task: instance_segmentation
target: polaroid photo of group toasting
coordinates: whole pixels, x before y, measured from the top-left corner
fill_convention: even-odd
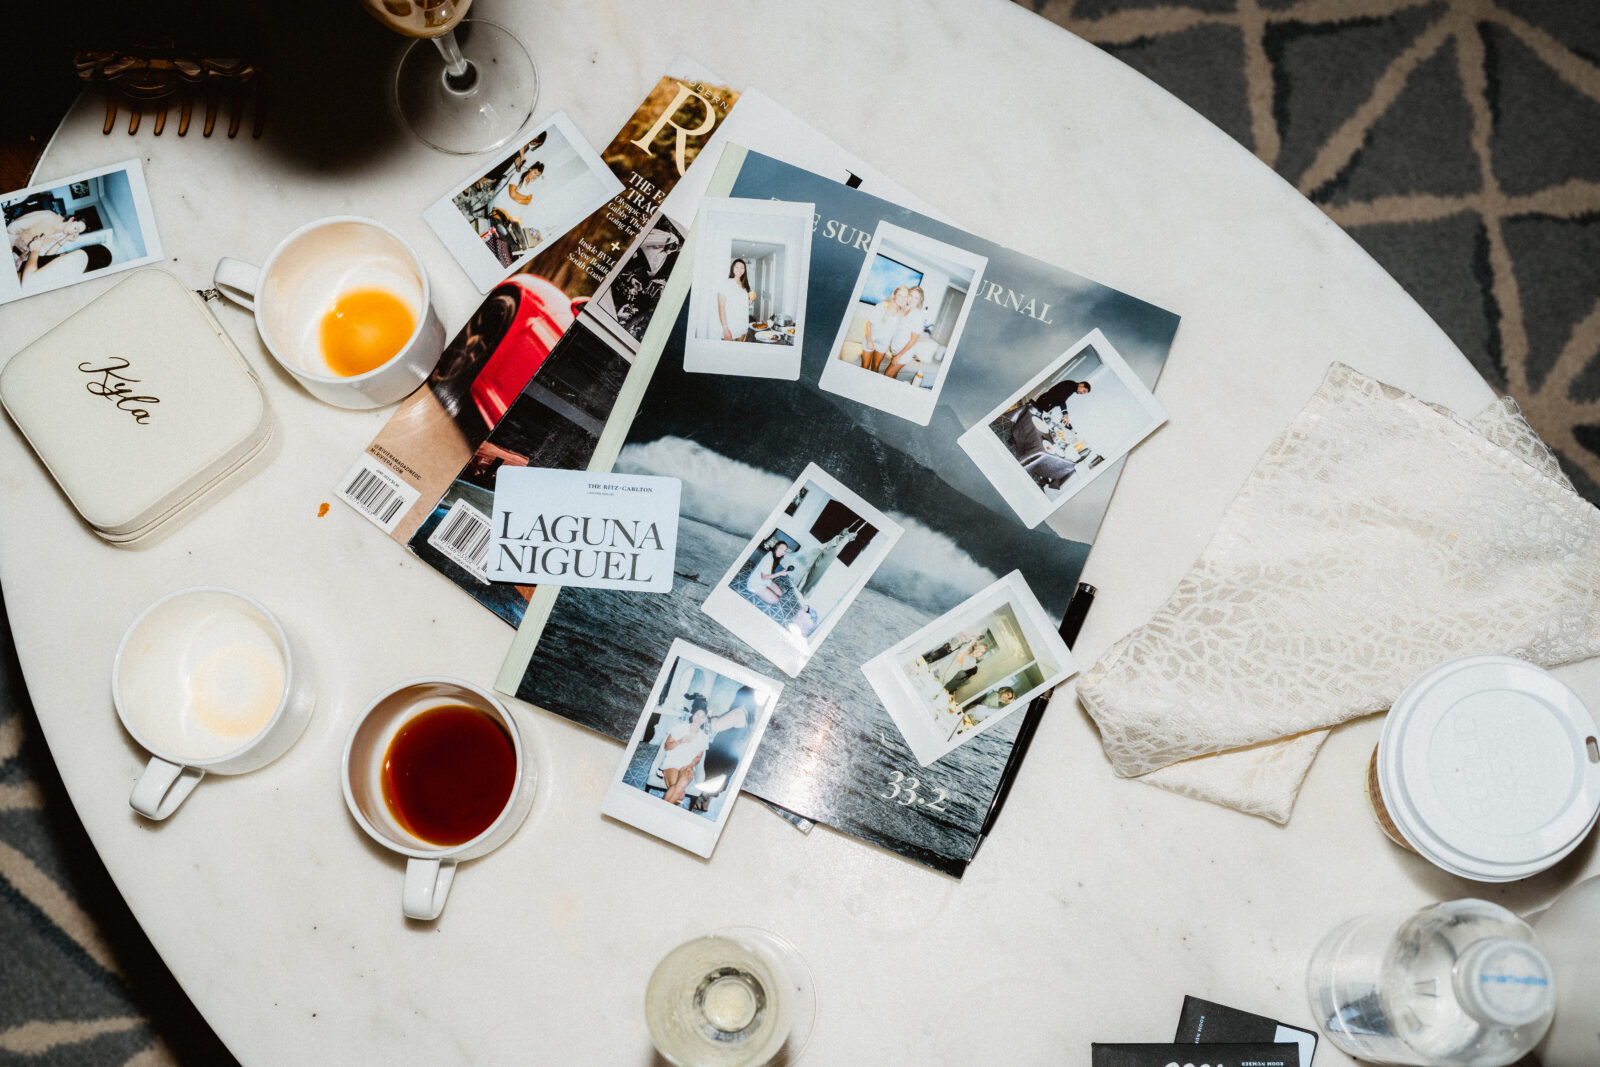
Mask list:
[[[998,723],[1079,670],[1063,640],[1019,571],[1013,571],[863,665],[862,669],[920,764],[927,766]]]

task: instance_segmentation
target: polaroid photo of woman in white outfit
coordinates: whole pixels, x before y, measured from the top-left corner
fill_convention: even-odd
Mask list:
[[[925,426],[929,424],[989,260],[985,257],[880,220],[819,381],[820,387]]]
[[[841,618],[903,532],[901,527],[815,464],[810,464],[761,523],[702,605],[702,610],[793,678],[797,675]]]
[[[602,803],[602,812],[703,857],[710,857],[726,823],[783,685],[681,639],[674,640]]]
[[[684,368],[690,372],[797,380],[801,374],[814,204],[770,200],[708,197],[701,201],[688,248],[694,260],[689,302],[689,328],[684,349]]]

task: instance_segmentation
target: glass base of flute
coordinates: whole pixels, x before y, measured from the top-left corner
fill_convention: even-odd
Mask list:
[[[445,35],[417,40],[404,53],[395,76],[395,102],[402,121],[421,141],[441,151],[457,154],[472,154],[501,147],[511,142],[532,116],[539,89],[538,71],[522,42],[503,26],[480,19],[467,19]]]
[[[780,936],[756,927],[727,927],[679,946],[664,958],[653,973],[646,991],[646,1021],[660,1058],[677,1067],[788,1067],[798,1060],[808,1042],[815,1019],[816,999],[808,967],[792,944]]]

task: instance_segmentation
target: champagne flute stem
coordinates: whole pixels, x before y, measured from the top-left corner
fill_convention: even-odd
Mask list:
[[[470,63],[464,58],[455,37],[454,31],[452,30],[431,39],[440,52],[446,67],[445,77],[447,85],[454,91],[463,93],[469,91],[476,83],[477,73]]]

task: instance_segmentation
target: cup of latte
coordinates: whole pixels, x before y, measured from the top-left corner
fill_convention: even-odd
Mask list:
[[[422,263],[410,245],[393,230],[371,219],[340,215],[308,223],[281,240],[260,267],[229,257],[218,261],[213,281],[220,294],[254,312],[257,329],[267,350],[309,393],[328,403],[348,409],[374,408],[399,400],[422,384],[440,359],[445,339],[442,325],[432,306],[430,285]]]
[[[147,608],[128,629],[113,660],[112,687],[116,712],[132,738],[152,754],[130,797],[130,805],[143,816],[159,820],[172,815],[206,774],[236,774],[258,769],[284,753],[302,734],[314,705],[314,689],[304,655],[295,652],[281,624],[263,605],[242,593],[215,587],[197,587],[172,593]]]

